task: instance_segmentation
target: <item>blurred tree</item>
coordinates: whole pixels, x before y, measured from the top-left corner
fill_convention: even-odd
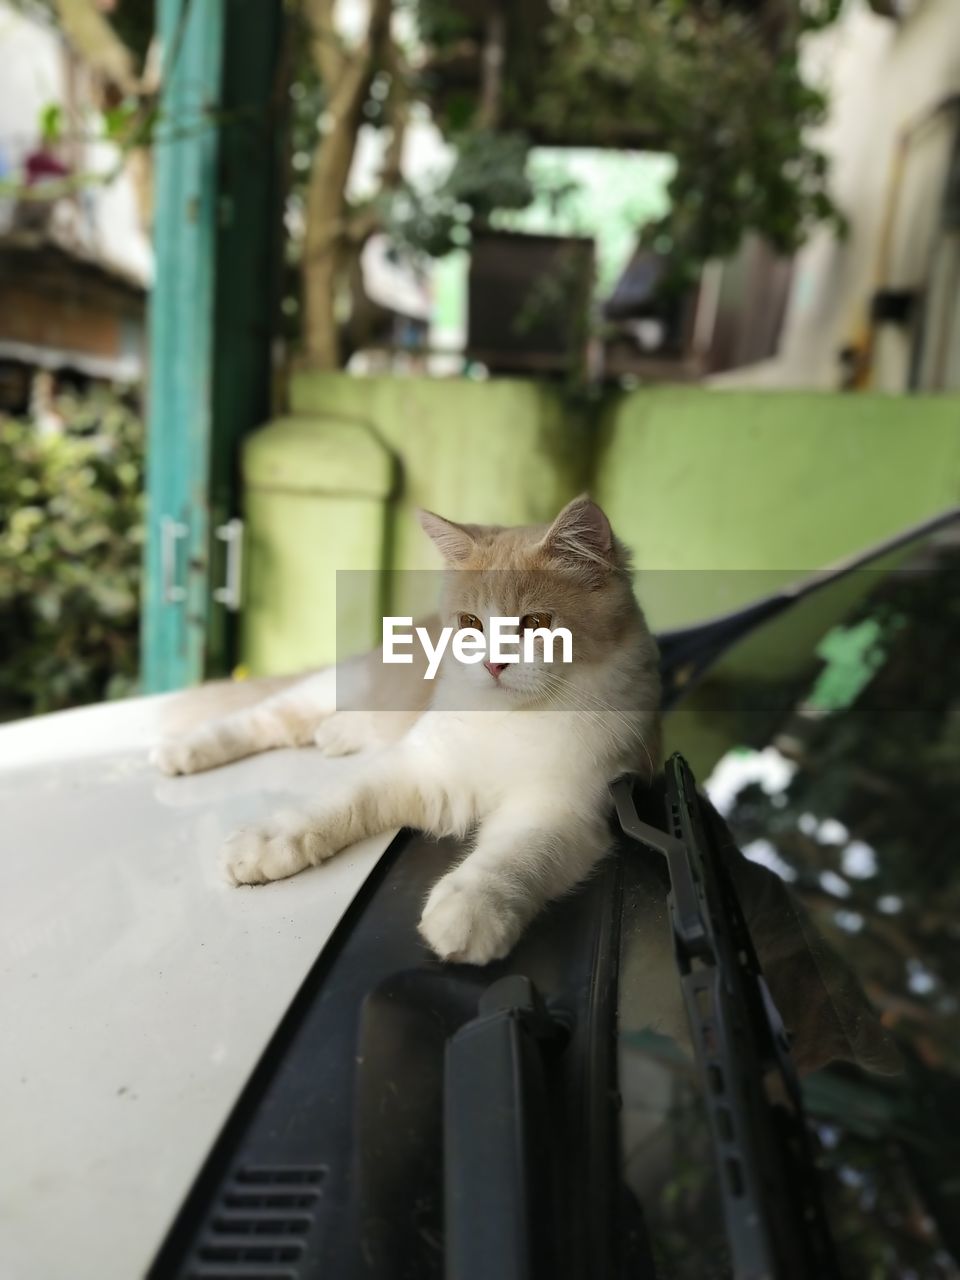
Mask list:
[[[705,259],[733,255],[746,231],[759,232],[779,253],[791,254],[818,223],[845,224],[829,193],[827,157],[809,137],[826,116],[827,98],[803,77],[799,57],[802,38],[838,19],[843,0],[527,0],[523,5],[467,0],[370,0],[362,30],[348,38],[336,23],[336,0],[294,0],[290,48],[294,97],[293,192],[302,191],[302,243],[291,247],[303,295],[300,335],[307,360],[323,368],[343,363],[345,315],[362,316],[360,254],[371,233],[385,228],[410,249],[438,256],[462,245],[498,211],[524,209],[538,196],[525,165],[534,144],[645,148],[671,152],[677,160],[668,215],[644,229],[643,239],[671,264],[664,287],[682,289],[694,281]],[[52,14],[103,82],[104,131],[128,156],[149,141],[155,118],[156,89],[148,69],[153,0],[125,0],[106,15],[93,0],[19,0],[21,6]],[[414,189],[402,181],[401,160],[408,118],[413,102],[426,103],[457,154],[452,169],[431,190]],[[347,185],[363,124],[389,130],[377,196],[358,203],[347,198]],[[138,185],[148,194],[149,175]]]
[[[734,254],[746,232],[759,232],[779,253],[791,254],[820,221],[843,230],[843,218],[829,195],[827,156],[810,141],[810,132],[826,118],[827,98],[804,79],[799,59],[802,38],[838,19],[842,0],[814,0],[802,6],[781,0],[534,0],[520,6],[444,0],[373,0],[366,36],[348,50],[333,31],[330,0],[305,0],[326,104],[307,208],[305,348],[312,362],[330,366],[338,359],[334,313],[343,258],[377,226],[386,225],[405,246],[437,257],[463,244],[498,211],[525,208],[537,195],[525,165],[532,144],[642,147],[672,152],[677,161],[668,215],[645,229],[644,238],[671,264],[664,288],[683,289],[695,280],[705,259]],[[457,155],[451,170],[428,191],[404,184],[398,171],[403,129],[393,118],[394,96],[402,86],[402,99],[426,102]],[[359,126],[365,121],[395,129],[382,195],[353,217],[344,193]],[[395,14],[411,20],[416,37],[405,56],[389,31]]]
[[[616,119],[642,121],[653,139],[676,157],[677,168],[670,186],[671,211],[645,231],[645,239],[670,260],[670,284],[683,288],[692,282],[707,258],[732,256],[747,231],[759,232],[779,253],[792,254],[818,222],[843,223],[828,191],[828,157],[809,141],[810,131],[826,118],[827,98],[803,79],[798,59],[801,36],[836,19],[840,3],[829,0],[818,6],[724,5],[703,0],[651,0],[643,6],[624,5],[621,0],[576,0],[547,32],[551,48],[531,110],[531,120],[559,130],[564,118],[590,120],[598,131]]]
[[[390,64],[399,79],[399,56],[389,31],[393,0],[371,0],[366,27],[360,39],[348,45],[335,25],[335,0],[303,0],[312,53],[325,95],[307,192],[303,272],[304,319],[303,344],[307,358],[318,367],[336,367],[340,362],[337,305],[346,252],[369,234],[368,227],[352,214],[345,192],[356,149],[358,135],[375,76]],[[393,121],[398,149],[402,144],[402,117],[398,110]],[[395,102],[399,97],[398,86],[394,90]]]

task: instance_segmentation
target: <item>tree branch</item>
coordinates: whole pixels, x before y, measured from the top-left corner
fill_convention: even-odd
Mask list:
[[[477,116],[477,125],[480,129],[494,130],[499,122],[501,105],[506,38],[506,20],[502,7],[498,4],[489,12],[481,60],[481,88],[480,103]]]
[[[337,73],[327,81],[329,126],[316,147],[307,198],[307,229],[304,250],[305,346],[308,357],[319,367],[334,368],[339,364],[339,345],[336,314],[336,303],[348,233],[346,187],[353,161],[363,108],[377,67],[384,57],[384,42],[389,40],[392,0],[371,0],[366,34],[357,47],[347,51],[342,45]],[[329,29],[333,10],[332,0],[306,0],[321,32]],[[314,53],[331,66],[328,41],[314,41]]]
[[[391,40],[387,52],[387,65],[391,75],[390,91],[385,106],[385,111],[391,127],[391,139],[385,151],[380,177],[385,190],[397,190],[402,180],[402,162],[404,145],[409,118],[410,93],[406,78],[408,70],[402,52],[396,42]]]
[[[139,92],[139,84],[134,73],[132,53],[118,37],[109,23],[90,0],[55,0],[62,28],[68,39],[87,64],[108,81],[127,93]]]
[[[305,14],[310,31],[311,51],[314,63],[329,93],[340,78],[346,56],[342,40],[336,30],[334,19],[335,0],[303,0]]]

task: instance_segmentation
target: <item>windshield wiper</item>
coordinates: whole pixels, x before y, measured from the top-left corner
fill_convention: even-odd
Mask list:
[[[635,795],[644,784],[633,775],[623,775],[611,785],[620,824],[626,836],[666,857],[671,886],[669,901],[676,959],[712,1140],[734,1275],[738,1280],[807,1280],[834,1277],[837,1271],[808,1140],[798,1080],[790,1055],[789,1041],[766,984],[741,909],[720,852],[720,819],[698,792],[693,774],[683,757],[675,754],[666,764],[666,832],[640,819]]]

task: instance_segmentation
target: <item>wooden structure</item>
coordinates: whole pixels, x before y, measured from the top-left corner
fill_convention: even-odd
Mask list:
[[[143,285],[133,277],[61,245],[40,233],[14,232],[0,238],[0,409],[10,412],[25,412],[34,371],[45,370],[87,380],[104,380],[134,383],[142,377],[146,299]]]

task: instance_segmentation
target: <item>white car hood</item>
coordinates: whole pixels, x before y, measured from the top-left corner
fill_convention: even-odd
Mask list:
[[[8,1280],[127,1280],[144,1272],[247,1077],[309,968],[394,833],[364,842],[318,869],[266,887],[228,887],[217,870],[218,845],[232,829],[336,784],[357,762],[328,760],[311,751],[275,752],[194,778],[163,779],[146,762],[163,699],[152,698],[47,716],[0,728],[0,854],[3,870],[0,904],[0,1150],[0,1270]]]

